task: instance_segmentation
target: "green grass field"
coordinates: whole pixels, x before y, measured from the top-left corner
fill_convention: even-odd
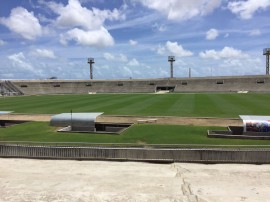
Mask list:
[[[192,126],[182,126],[160,125],[135,125],[120,135],[96,134],[65,133],[61,133],[55,132],[57,128],[48,126],[48,123],[44,122],[30,122],[7,128],[0,128],[0,141],[13,141],[17,142],[21,141],[34,142],[68,142],[75,143],[73,142],[92,143],[111,143],[113,144],[126,143],[143,145],[148,144],[175,144],[186,145],[184,144],[192,145],[196,144],[205,145],[233,145],[269,145],[270,141],[260,140],[244,140],[230,139],[208,138],[206,134],[208,129],[216,130],[217,129],[225,129],[220,127]]]
[[[97,94],[93,95],[57,95],[35,96],[8,97],[0,99],[0,111],[13,111],[16,113],[27,113],[50,114],[54,114],[73,111],[74,112],[103,112],[108,115],[132,115],[155,116],[171,116],[194,117],[229,117],[234,118],[239,116],[237,115],[269,115],[270,111],[270,107],[269,102],[270,98],[270,94],[164,94],[160,95],[148,94]]]
[[[239,115],[269,115],[270,109],[269,102],[270,98],[270,94],[164,94],[160,95],[148,94],[97,94],[93,95],[57,95],[35,96],[5,97],[0,99],[0,111],[14,111],[15,113],[54,114],[65,112],[70,112],[71,108],[75,112],[103,112],[108,115],[131,115],[154,116],[171,116],[194,117],[226,117],[235,118]],[[14,126],[9,128],[0,128],[0,141],[25,141],[48,142],[73,142],[96,143],[115,143],[150,144],[189,144],[232,145],[270,145],[270,141],[260,140],[241,140],[229,139],[207,138],[206,134],[207,130],[222,129],[226,129],[218,127],[178,126],[162,125],[134,125],[123,134],[118,136],[114,135],[59,133],[55,132],[56,128],[48,126],[48,123],[33,122]]]

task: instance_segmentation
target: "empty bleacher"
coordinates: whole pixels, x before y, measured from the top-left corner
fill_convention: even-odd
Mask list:
[[[13,85],[18,90],[16,91],[26,95],[47,94],[77,94],[100,93],[152,93],[158,90],[168,90],[180,93],[209,92],[260,92],[270,92],[270,77],[266,75],[261,76],[249,76],[227,77],[181,78],[176,78],[170,79],[166,78],[162,79],[140,79],[118,80],[15,80],[9,83]]]

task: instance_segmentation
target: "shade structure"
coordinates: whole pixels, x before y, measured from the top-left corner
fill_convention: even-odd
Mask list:
[[[51,126],[57,126],[62,127],[71,126],[72,129],[79,130],[94,130],[95,126],[96,118],[100,115],[104,113],[102,112],[97,112],[93,113],[63,113],[52,116],[50,123]]]
[[[12,113],[12,111],[0,111],[0,115],[6,115]]]
[[[240,115],[240,117],[243,121],[244,132],[270,132],[270,116],[262,116],[244,115]]]

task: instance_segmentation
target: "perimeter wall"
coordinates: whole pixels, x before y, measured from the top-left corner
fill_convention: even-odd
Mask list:
[[[53,159],[62,159],[85,160],[111,160],[130,161],[175,162],[190,162],[213,163],[242,163],[265,164],[270,163],[270,149],[182,149],[160,148],[129,148],[97,147],[71,147],[49,146],[36,146],[14,145],[0,145],[0,157],[19,158]]]

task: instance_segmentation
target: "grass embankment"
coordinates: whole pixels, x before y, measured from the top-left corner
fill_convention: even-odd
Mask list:
[[[68,112],[72,109],[75,112],[103,112],[108,115],[131,115],[154,116],[171,116],[194,117],[228,117],[232,118],[237,117],[242,114],[247,115],[269,115],[270,109],[269,101],[270,99],[270,94],[166,94],[162,95],[146,94],[96,94],[94,95],[56,95],[34,96],[9,97],[0,99],[0,110],[13,111],[16,113],[52,114]]]
[[[181,126],[161,125],[135,125],[120,135],[93,134],[63,133],[55,132],[56,128],[48,126],[48,123],[44,122],[30,122],[7,128],[0,128],[0,141],[22,141],[45,142],[68,142],[99,143],[111,143],[116,144],[121,143],[142,144],[183,144],[226,145],[270,145],[270,141],[260,140],[244,140],[230,139],[208,138],[206,133],[208,129],[216,130],[226,129],[219,127]]]

